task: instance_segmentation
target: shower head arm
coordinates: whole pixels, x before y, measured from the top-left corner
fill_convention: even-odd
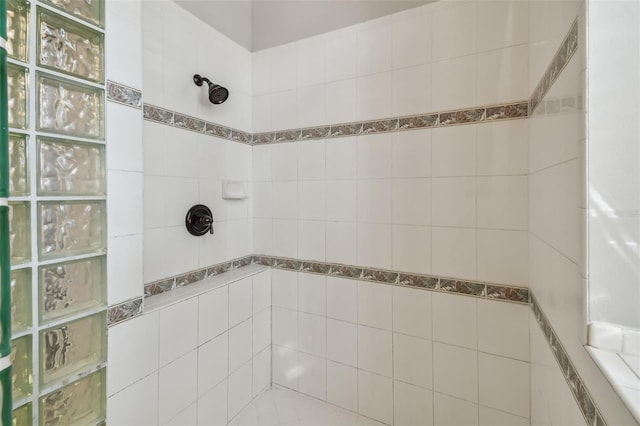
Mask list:
[[[207,82],[210,86],[212,84],[210,80],[208,78],[200,76],[199,74],[195,74],[193,77],[194,83],[198,86],[202,86],[203,84],[203,82]]]

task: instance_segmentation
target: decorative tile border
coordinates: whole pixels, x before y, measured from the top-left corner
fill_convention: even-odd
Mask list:
[[[192,271],[179,275],[149,283],[144,285],[144,297],[150,297],[171,291],[177,288],[192,284],[210,277],[221,274],[230,270],[246,266],[252,263],[253,255],[240,258]]]
[[[525,304],[529,304],[529,292],[527,288],[485,283],[464,281],[419,274],[411,274],[395,271],[362,267],[351,265],[334,264],[321,262],[259,255],[255,255],[253,259],[253,263],[291,271],[305,272],[330,276],[335,276],[394,285],[412,287],[478,297],[488,299]]]
[[[530,296],[530,302],[531,308],[564,377],[588,425],[601,426],[607,426],[605,420],[582,380],[546,316],[540,307],[537,300],[532,293]]]
[[[122,322],[135,317],[142,314],[143,308],[143,296],[138,298],[134,299],[112,306],[108,307],[108,327]]]
[[[142,109],[142,91],[117,83],[111,81],[107,81],[107,100],[125,105],[138,109]]]
[[[528,117],[528,101],[507,104],[424,114],[395,118],[347,123],[343,123],[307,128],[291,129],[253,134],[230,128],[214,123],[148,104],[144,104],[144,119],[229,140],[252,145],[259,145],[317,139],[334,138],[428,128],[526,118]]]
[[[544,97],[553,85],[578,48],[578,18],[576,18],[572,24],[569,31],[552,59],[550,64],[546,70],[537,86],[532,93],[528,104],[528,108],[530,116],[534,112]]]

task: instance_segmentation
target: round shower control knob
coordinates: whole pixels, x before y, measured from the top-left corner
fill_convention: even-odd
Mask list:
[[[208,207],[199,204],[190,208],[186,215],[185,222],[186,227],[189,233],[195,236],[201,236],[207,233],[214,234],[213,223],[213,216],[211,211]]]

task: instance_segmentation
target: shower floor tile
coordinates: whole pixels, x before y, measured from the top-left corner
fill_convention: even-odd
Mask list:
[[[274,386],[253,401],[238,414],[231,422],[230,426],[384,426],[384,424],[318,400],[281,387]]]

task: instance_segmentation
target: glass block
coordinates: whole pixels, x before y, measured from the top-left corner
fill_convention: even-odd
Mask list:
[[[41,321],[49,321],[67,316],[98,306],[105,306],[106,268],[104,256],[62,263],[43,266],[39,267],[40,317]]]
[[[104,38],[103,34],[71,21],[57,14],[52,13],[42,8],[37,7],[39,36],[37,57],[38,65],[97,82],[103,82],[104,68]]]
[[[11,196],[22,196],[29,195],[30,190],[29,185],[28,163],[27,154],[28,136],[23,134],[9,133],[9,189]]]
[[[13,410],[12,426],[23,426],[32,424],[32,406],[31,402]]]
[[[104,90],[37,72],[37,103],[38,107],[37,130],[67,135],[97,139],[102,139],[104,135],[103,124]]]
[[[39,251],[41,259],[50,259],[101,251],[106,248],[106,207],[104,201],[67,201],[65,202],[40,202],[38,206],[39,236]]]
[[[31,365],[32,349],[32,339],[31,335],[27,335],[12,341],[12,350],[11,355],[12,371],[13,400],[19,400],[30,396],[32,392],[33,380]]]
[[[41,424],[48,426],[61,425],[93,425],[100,424],[105,417],[106,413],[106,370],[102,369],[86,377],[40,398],[40,416]]]
[[[11,264],[14,265],[24,263],[30,260],[30,215],[28,202],[9,202],[9,237]]]
[[[100,27],[104,27],[104,5],[105,1],[77,0],[42,0],[43,3],[48,3],[61,10]]]
[[[7,0],[7,36],[6,49],[9,57],[25,62],[27,62],[28,36],[28,30],[30,3],[25,1],[17,0]]]
[[[107,328],[106,311],[44,330],[40,332],[40,380],[41,388],[55,381],[68,377],[85,369],[106,361],[106,332]]]
[[[10,127],[26,129],[28,123],[27,114],[27,93],[28,69],[8,62],[7,67],[7,79],[8,101],[8,123]]]
[[[12,331],[14,333],[26,330],[32,326],[32,317],[31,278],[31,268],[12,270],[10,277],[12,307],[11,305]]]
[[[99,144],[75,142],[49,138],[38,137],[38,195],[105,195],[104,146]]]

